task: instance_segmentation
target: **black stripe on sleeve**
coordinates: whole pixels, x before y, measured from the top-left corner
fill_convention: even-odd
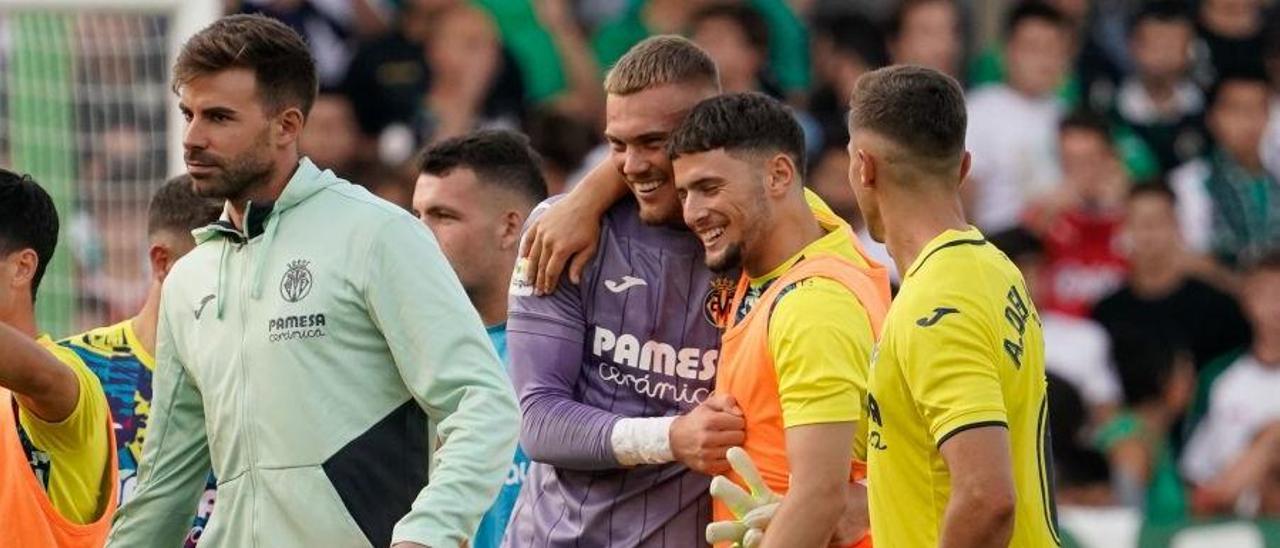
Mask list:
[[[957,427],[943,436],[941,438],[936,445],[939,449],[952,437],[967,430],[983,427],[996,426],[1008,429],[1008,424],[1004,421],[983,421],[968,424]]]

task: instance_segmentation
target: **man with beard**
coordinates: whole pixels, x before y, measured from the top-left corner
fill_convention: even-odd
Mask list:
[[[708,267],[715,271],[743,268],[722,345],[715,392],[733,397],[741,408],[746,425],[745,453],[753,460],[768,490],[783,496],[761,545],[766,547],[819,546],[829,543],[845,507],[845,485],[864,476],[868,361],[890,299],[887,270],[866,257],[849,225],[834,215],[811,210],[804,197],[805,155],[803,130],[785,106],[763,94],[747,93],[720,96],[700,103],[675,132],[668,147],[685,222],[703,243]],[[714,509],[718,522],[733,519],[723,496]]]
[[[197,247],[175,264],[163,288],[158,332],[153,408],[134,497],[117,516],[108,546],[178,546],[187,532],[210,466],[219,480],[218,506],[199,543],[204,547],[303,546],[460,546],[470,537],[498,491],[514,451],[516,411],[510,387],[478,317],[432,236],[414,217],[299,157],[298,139],[316,95],[316,68],[303,40],[281,23],[257,15],[221,18],[188,40],[174,68],[174,87],[187,122],[184,135],[185,159],[197,194],[226,200],[223,219],[196,232]],[[444,443],[432,456],[427,429],[430,422]]]
[[[707,492],[711,474],[727,471],[726,450],[743,442],[743,421],[730,400],[710,396],[716,369],[719,331],[732,282],[705,269],[701,245],[683,225],[665,147],[668,136],[697,102],[720,93],[716,67],[704,51],[682,37],[658,36],[639,43],[619,61],[606,78],[607,138],[612,147],[610,168],[623,177],[632,194],[603,214],[597,259],[586,267],[580,284],[536,297],[519,266],[513,275],[507,332],[511,371],[523,414],[521,445],[533,463],[515,508],[504,545],[518,548],[586,545],[596,547],[700,546],[711,511]],[[534,210],[535,218],[549,209],[546,202]]]

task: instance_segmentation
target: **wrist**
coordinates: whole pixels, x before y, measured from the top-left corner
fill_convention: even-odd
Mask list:
[[[663,464],[675,461],[672,451],[669,432],[676,417],[655,417],[653,418],[624,418],[615,423],[610,439],[616,460],[623,466],[630,466],[646,464]]]

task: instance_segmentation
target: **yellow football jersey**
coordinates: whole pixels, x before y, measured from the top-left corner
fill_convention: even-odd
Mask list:
[[[872,360],[870,379],[868,455],[871,523],[876,545],[909,548],[938,546],[951,487],[951,477],[939,448],[950,436],[970,428],[995,425],[1008,427],[1017,500],[1012,547],[1058,546],[1051,461],[1048,444],[1046,386],[1041,323],[1019,270],[976,229],[946,232],[929,243],[907,270],[900,292],[891,306],[877,351]]]

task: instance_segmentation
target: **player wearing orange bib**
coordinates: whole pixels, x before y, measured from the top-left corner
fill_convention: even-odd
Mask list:
[[[865,429],[864,410],[868,363],[874,339],[888,306],[889,292],[886,269],[866,258],[847,224],[818,206],[811,210],[803,191],[804,141],[801,129],[788,110],[777,101],[759,94],[732,94],[705,100],[695,108],[669,142],[676,185],[683,204],[685,221],[704,244],[708,266],[716,271],[744,267],[722,346],[715,391],[733,397],[746,421],[745,451],[758,468],[768,490],[781,495],[781,502],[763,534],[763,546],[824,546],[831,542],[846,505],[846,490],[851,481],[858,427]],[[715,520],[725,522],[738,518],[723,501],[716,501]]]
[[[31,179],[0,168],[0,546],[43,548],[95,548],[103,544],[116,504],[116,465],[110,417],[102,387],[84,362],[71,351],[55,344],[48,336],[38,337],[33,310],[36,290],[55,248],[59,222],[50,196]],[[35,458],[27,460],[30,449],[38,450]]]

